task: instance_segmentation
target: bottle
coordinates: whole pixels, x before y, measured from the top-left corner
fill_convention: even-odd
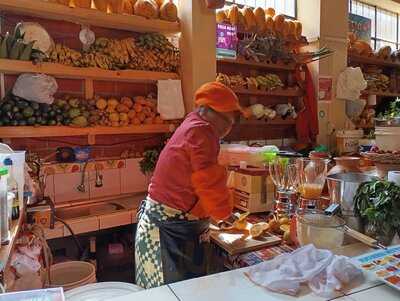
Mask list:
[[[0,235],[1,245],[5,245],[9,243],[10,234],[9,227],[8,207],[7,196],[8,192],[7,191],[7,185],[8,169],[4,167],[3,167],[1,168],[0,169]]]
[[[19,201],[18,188],[18,184],[14,177],[13,171],[13,163],[12,159],[8,158],[4,160],[4,165],[8,168],[8,172],[7,187],[9,198],[8,196],[9,204],[11,201],[11,219],[16,221],[19,217]]]
[[[97,264],[96,247],[96,237],[90,237],[89,244],[90,242],[89,249],[89,262],[94,265],[96,271],[97,269]]]

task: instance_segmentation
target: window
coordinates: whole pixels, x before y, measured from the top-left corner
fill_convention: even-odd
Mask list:
[[[264,8],[273,7],[276,11],[277,14],[283,14],[289,17],[296,18],[297,14],[296,9],[297,1],[295,0],[230,0],[232,1],[227,1],[228,4],[232,4],[234,3],[240,5],[244,5],[252,7],[260,7]]]
[[[378,49],[384,46],[389,46],[393,49],[399,49],[399,40],[400,36],[398,22],[399,24],[399,14],[378,7],[373,5],[366,4],[360,1],[356,0],[350,0],[349,5],[350,13],[356,14],[371,19],[371,45],[375,48],[373,49]]]

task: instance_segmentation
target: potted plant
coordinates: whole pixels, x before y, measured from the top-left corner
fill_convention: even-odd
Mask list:
[[[357,191],[354,201],[356,214],[362,217],[365,227],[365,233],[370,236],[375,238],[380,242],[386,245],[390,244],[396,232],[400,227],[400,186],[398,186],[392,182],[377,180],[372,181],[361,184]]]

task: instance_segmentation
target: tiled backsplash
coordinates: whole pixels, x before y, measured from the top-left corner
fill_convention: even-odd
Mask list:
[[[74,201],[80,201],[130,193],[146,192],[148,184],[148,178],[140,172],[139,161],[142,159],[134,158],[136,159],[113,160],[89,162],[85,174],[85,192],[81,192],[76,188],[81,184],[82,178],[82,172],[84,168],[84,164],[77,163],[69,164],[49,164],[44,169],[46,176],[46,187],[45,194],[53,199],[56,204]],[[96,187],[95,183],[96,179],[96,170],[95,166],[102,177],[103,187]]]

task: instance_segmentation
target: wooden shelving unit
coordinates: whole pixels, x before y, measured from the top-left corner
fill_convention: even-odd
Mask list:
[[[158,80],[173,79],[177,79],[179,74],[173,73],[136,70],[122,70],[114,71],[91,67],[85,68],[66,66],[61,64],[47,63],[34,64],[30,61],[24,61],[4,59],[0,59],[0,73],[12,74],[29,73],[42,73],[61,78],[78,79],[108,80],[112,81],[139,82],[153,82]]]
[[[385,60],[371,56],[370,57],[353,54],[349,54],[348,57],[349,63],[361,64],[366,65],[373,65],[396,68],[400,68],[400,61],[394,61],[391,59]]]
[[[47,19],[58,20],[62,20],[85,25],[91,25],[108,28],[138,32],[151,32],[172,33],[176,33],[180,32],[180,25],[176,22],[169,22],[161,20],[157,20],[147,19],[143,17],[130,15],[110,14],[94,9],[90,9],[74,8],[55,3],[51,3],[43,0],[0,0],[0,10],[6,11],[18,14],[38,17]]]
[[[288,103],[296,104],[294,106],[301,106],[301,97],[303,97],[305,92],[301,88],[296,85],[293,88],[294,80],[294,72],[298,66],[296,63],[285,64],[281,62],[277,63],[267,62],[254,62],[240,57],[235,60],[231,59],[217,59],[217,66],[218,72],[230,75],[237,74],[241,74],[244,76],[253,76],[262,75],[268,73],[274,73],[280,76],[285,85],[293,87],[289,88],[286,87],[269,90],[238,88],[233,87],[232,89],[239,97],[241,104],[245,106],[258,103],[272,107],[277,104]],[[234,126],[231,133],[224,139],[228,141],[253,140],[258,140],[288,138],[292,138],[296,136],[296,120],[291,118],[285,119],[278,117],[272,120],[248,120],[240,119]]]
[[[231,89],[237,94],[241,95],[262,96],[266,96],[287,97],[299,97],[304,95],[303,91],[297,88],[294,89],[290,88],[286,89],[282,89],[266,90],[268,91],[262,90],[250,89],[236,88]]]
[[[290,70],[294,71],[295,70],[297,65],[293,63],[286,64],[282,63],[276,63],[256,62],[252,61],[241,58],[236,58],[238,59],[217,59],[218,63],[224,64],[245,65],[243,66],[257,67],[261,69],[276,70]]]
[[[32,138],[51,137],[74,136],[88,136],[89,144],[95,144],[95,137],[99,135],[108,135],[131,134],[148,134],[169,133],[175,131],[175,125],[171,124],[153,124],[151,125],[144,125],[120,127],[108,127],[104,126],[81,128],[77,128],[65,126],[41,126],[37,127],[31,126],[22,126],[0,127],[0,138],[4,138],[8,139],[13,138]]]
[[[387,91],[362,91],[362,94],[369,95],[374,95],[384,97],[400,97],[400,93],[395,93]]]

